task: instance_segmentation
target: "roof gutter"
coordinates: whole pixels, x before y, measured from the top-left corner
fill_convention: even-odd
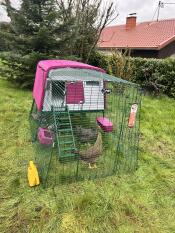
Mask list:
[[[125,46],[127,47],[98,47],[99,50],[111,50],[120,49],[124,49],[139,50],[159,50],[159,49],[158,45],[157,47],[148,47],[150,48],[146,47],[129,47]]]
[[[173,36],[167,40],[166,40],[163,42],[158,46],[158,50],[162,49],[163,48],[167,45],[175,40],[175,35]]]

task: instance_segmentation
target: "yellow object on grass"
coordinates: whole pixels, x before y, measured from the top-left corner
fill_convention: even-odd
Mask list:
[[[40,184],[38,173],[37,169],[33,161],[31,161],[29,162],[28,171],[28,176],[29,186],[32,187]]]

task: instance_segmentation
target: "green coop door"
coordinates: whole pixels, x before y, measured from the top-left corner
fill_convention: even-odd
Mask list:
[[[84,91],[83,82],[79,81],[75,82],[68,82],[66,85],[66,104],[77,104],[84,103]]]

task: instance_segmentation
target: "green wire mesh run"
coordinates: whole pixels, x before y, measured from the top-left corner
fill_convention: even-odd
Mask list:
[[[135,171],[138,165],[139,132],[140,124],[141,92],[140,88],[136,85],[108,75],[93,71],[82,71],[75,69],[60,69],[49,72],[49,77],[46,84],[44,102],[42,111],[38,113],[34,100],[31,110],[29,120],[30,120],[32,139],[36,154],[36,162],[42,182],[46,186],[50,186],[83,180],[99,178],[115,174],[122,174]],[[45,129],[51,133],[53,141],[49,145],[45,145],[40,142],[38,138],[38,132],[40,128]],[[107,133],[97,122],[97,117],[106,117],[113,125],[113,130]],[[128,126],[131,110],[133,104],[137,105],[137,110],[135,120],[133,127]]]

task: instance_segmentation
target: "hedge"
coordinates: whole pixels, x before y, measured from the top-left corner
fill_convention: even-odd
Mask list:
[[[121,57],[116,54],[109,56],[101,54],[97,52],[91,58],[89,62],[93,65],[98,66],[104,69],[109,73],[117,76],[121,73],[121,78],[130,80],[141,85],[146,90],[155,94],[163,93],[171,97],[175,98],[175,58],[159,59],[133,58],[126,56]],[[121,72],[121,67],[123,67],[123,72]]]

